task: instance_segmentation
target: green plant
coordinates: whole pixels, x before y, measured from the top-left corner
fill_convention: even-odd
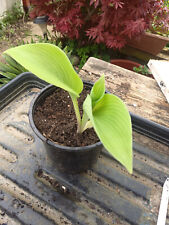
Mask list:
[[[6,40],[7,38],[8,37],[14,34],[15,31],[12,26],[19,20],[22,18],[23,18],[24,13],[23,12],[22,6],[20,1],[17,1],[12,7],[9,11],[8,9],[3,15],[1,20],[0,18],[0,39]]]
[[[66,54],[59,48],[53,45],[44,43],[37,44],[29,44],[9,49],[4,52],[12,57],[23,66],[35,74],[40,78],[69,92],[69,94],[72,100],[77,120],[77,132],[81,133],[88,128],[93,127],[100,140],[108,151],[120,162],[127,168],[130,173],[132,172],[132,132],[131,119],[128,111],[123,101],[116,96],[111,94],[105,93],[105,81],[103,76],[94,84],[90,94],[86,98],[83,104],[83,114],[82,119],[79,111],[78,100],[79,95],[82,91],[83,87],[83,82],[73,68]]]
[[[154,33],[156,33],[164,36],[168,36],[169,34],[169,4],[168,0],[156,0],[156,4],[157,10],[152,14],[153,18],[152,23],[150,27],[150,30]]]
[[[62,40],[61,38],[61,42],[63,42],[63,45],[66,45],[68,50],[71,51],[72,55],[78,56],[80,61],[78,67],[80,70],[86,62],[89,57],[93,57],[101,59],[106,61],[110,61],[110,52],[112,52],[114,51],[109,49],[103,44],[97,44],[91,43],[90,45],[88,44],[83,45],[83,46],[79,44],[80,43],[76,40],[72,40],[70,39]]]
[[[140,65],[139,67],[133,67],[133,70],[138,73],[145,75],[150,75],[151,73],[148,67],[145,65],[144,66]]]
[[[24,14],[22,6],[20,1],[16,1],[18,2],[14,3],[11,9],[6,11],[3,16],[1,22],[6,26],[10,24],[14,24],[15,23],[20,19],[22,18]]]
[[[38,16],[47,15],[49,16],[49,23],[53,25],[55,31],[60,32],[64,36],[81,41],[81,43],[88,43],[89,40],[95,43],[104,43],[107,47],[112,48],[120,49],[126,44],[128,40],[140,35],[149,28],[150,23],[154,20],[155,15],[159,19],[155,22],[162,23],[163,21],[163,14],[167,15],[163,7],[159,13],[159,8],[164,0],[95,0],[78,0],[74,1],[70,0],[57,0],[53,1],[49,0],[31,0],[32,10],[30,14],[31,17],[34,18]]]
[[[0,81],[0,87],[4,85],[14,78],[18,75],[22,73],[28,71],[18,63],[12,58],[9,56],[5,54],[4,53],[4,58],[6,62],[7,63],[4,63],[0,62],[0,76],[1,74]]]
[[[25,72],[29,71],[27,70],[18,63],[12,58],[9,56],[5,54],[3,55],[5,60],[5,62],[4,63],[0,62],[0,87],[6,84],[11,80],[17,76],[18,75],[24,72]],[[48,43],[56,45],[63,50],[68,57],[72,63],[73,65],[73,58],[71,54],[71,51],[69,51],[67,46],[63,47],[61,42],[57,43],[56,40],[51,39],[49,40],[45,39],[40,36],[36,36],[36,39],[32,37],[30,41],[26,41],[22,40],[22,41],[18,43],[18,46],[32,43]]]
[[[32,37],[30,41],[27,40],[27,41],[22,40],[19,44],[18,42],[18,46],[21,45],[29,44],[32,43],[30,44],[41,43],[47,43],[52,44],[57,46],[64,51],[67,56],[73,65],[72,49],[68,47],[68,45],[63,46],[62,42],[52,38],[52,37],[49,39],[43,38],[42,36],[36,35],[33,39]]]

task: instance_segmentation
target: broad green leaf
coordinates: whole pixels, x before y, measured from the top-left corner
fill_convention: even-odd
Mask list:
[[[105,82],[104,75],[102,75],[94,84],[91,90],[91,91],[90,95],[92,100],[92,106],[93,108],[96,103],[98,101],[104,96],[105,92]]]
[[[103,98],[98,101],[92,110],[92,100],[89,94],[84,102],[83,107],[84,111],[86,112],[92,123],[96,133],[104,146],[114,157],[117,160],[126,167],[129,172],[132,173],[132,132],[131,119],[128,111],[124,103],[117,97],[111,94],[105,94]]]
[[[13,58],[24,67],[36,75],[41,79],[45,81],[61,88],[73,94],[78,97],[81,92],[83,88],[83,83],[78,75],[73,68],[68,58],[64,52],[56,46],[51,44],[45,43],[38,43],[34,44],[28,44],[16,47],[9,49],[4,52]]]
[[[104,96],[105,92],[105,82],[104,75],[102,75],[94,84],[91,90],[90,95],[92,102],[92,109],[98,101]],[[93,125],[93,123],[92,125],[90,120],[89,122],[89,118],[85,111],[83,113],[81,128],[82,132],[83,131],[87,129],[92,127]]]

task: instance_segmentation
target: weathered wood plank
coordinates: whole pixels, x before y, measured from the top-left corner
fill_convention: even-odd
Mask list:
[[[99,78],[101,74],[105,73],[106,84],[106,88],[111,92],[122,98],[127,105],[129,110],[130,111],[136,114],[158,123],[165,126],[169,127],[169,105],[166,100],[161,91],[155,80],[125,69],[95,58],[91,57],[85,64],[80,72],[80,76],[85,80],[91,81],[95,81]]]

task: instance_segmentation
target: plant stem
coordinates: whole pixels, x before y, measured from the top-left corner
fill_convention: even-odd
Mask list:
[[[77,133],[81,133],[81,122],[82,124],[80,113],[78,104],[77,97],[76,97],[73,95],[69,93],[71,97],[73,104],[76,117],[77,121]]]

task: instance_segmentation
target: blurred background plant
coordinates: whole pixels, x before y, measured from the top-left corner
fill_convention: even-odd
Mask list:
[[[138,67],[133,67],[133,71],[134,71],[140,74],[145,75],[152,75],[149,69],[146,65],[141,65]]]
[[[75,65],[79,65],[78,66],[79,71],[85,63],[89,57],[93,57],[101,59],[109,62],[111,57],[112,53],[115,54],[115,52],[113,52],[109,49],[107,48],[105,44],[98,44],[94,43],[83,45],[79,44],[77,40],[65,39],[67,40],[60,39],[64,46],[65,44],[70,52],[71,51],[75,61]],[[76,55],[76,59],[75,57]]]
[[[161,27],[162,25],[164,30],[168,29],[167,20],[167,14],[168,10],[166,4],[164,7],[164,0],[127,0],[113,0],[109,1],[99,0],[88,0],[90,1],[80,0],[73,1],[71,0],[59,0],[55,1],[47,0],[30,0],[33,9],[31,10],[30,15],[33,18],[46,15],[49,17],[49,24],[52,24],[54,31],[60,32],[63,37],[67,37],[72,40],[77,40],[83,45],[94,43],[98,44],[103,43],[109,48],[119,49],[126,45],[127,41],[128,40],[140,35],[149,28],[152,23],[154,28],[157,29],[157,25]]]
[[[5,12],[0,20],[0,39],[4,39],[9,37],[13,35],[15,32],[14,25],[21,19],[22,19],[24,14],[21,2],[18,0],[12,7],[10,10],[8,10]]]
[[[11,80],[17,76],[18,75],[22,73],[28,71],[13,59],[9,56],[8,55],[4,55],[5,63],[0,62],[0,87],[6,84]]]
[[[169,36],[169,1],[167,0],[157,0],[155,4],[157,9],[152,16],[152,22],[150,27],[150,31],[153,33],[155,33],[166,36]]]

